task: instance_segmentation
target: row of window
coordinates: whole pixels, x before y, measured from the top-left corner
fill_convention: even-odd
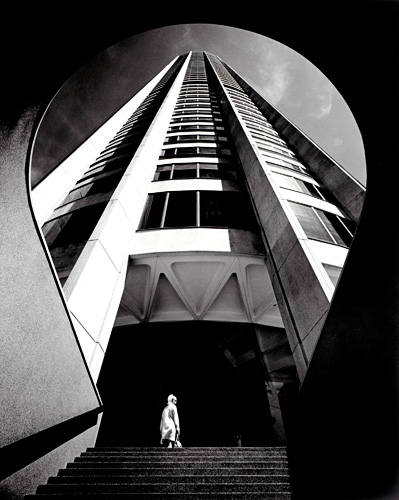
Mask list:
[[[185,142],[222,142],[227,141],[227,137],[214,134],[200,135],[196,135],[191,134],[187,135],[178,135],[174,136],[166,137],[164,143],[167,144],[171,144]]]
[[[173,123],[186,122],[220,122],[223,120],[222,119],[218,117],[200,116],[180,117],[173,117],[170,122],[172,124]]]
[[[307,168],[299,163],[292,163],[291,158],[296,159],[295,155],[287,147],[284,141],[279,138],[278,134],[271,126],[255,106],[251,100],[244,94],[242,94],[233,89],[229,89],[230,94],[237,107],[240,111],[263,156],[267,159],[268,164],[272,166],[287,168],[301,172],[307,172]],[[274,163],[270,157],[277,157],[282,164]],[[288,161],[281,159],[278,155],[289,157]],[[312,195],[319,196],[319,192],[313,192]]]
[[[328,196],[324,189],[312,183],[304,181],[303,180],[286,175],[275,173],[274,172],[273,176],[277,181],[280,187],[281,187],[303,193],[326,200]]]
[[[254,227],[254,221],[248,205],[245,201],[241,193],[235,192],[213,191],[184,191],[182,192],[169,192],[149,194],[139,229],[179,228],[190,227],[212,227],[249,229]],[[342,246],[349,247],[353,237],[355,225],[352,221],[328,212],[312,207],[292,202],[288,202],[305,232],[308,238]]]
[[[107,176],[71,190],[59,206],[63,206],[67,204],[87,196],[91,196],[96,194],[109,192],[114,190],[118,184],[124,171],[119,172],[112,175]]]
[[[258,147],[261,151],[262,152],[267,152],[265,153],[274,152],[280,154],[284,156],[288,156],[295,159],[295,155],[289,150],[282,146],[281,147],[268,144],[260,143],[260,141],[256,141],[258,142]]]
[[[269,166],[293,170],[296,171],[307,174],[307,169],[302,165],[294,162],[296,160],[287,160],[289,161],[284,160],[277,154],[269,153],[264,155],[266,161]],[[280,161],[278,164],[276,160]]]
[[[179,92],[179,97],[184,97],[189,96],[187,97],[198,96],[209,96],[210,94],[208,87],[200,88],[200,89],[190,86],[188,87],[183,85],[180,94]]]
[[[194,124],[196,125],[173,125],[168,128],[167,132],[172,132],[197,131],[224,131],[225,129],[222,125],[218,126],[214,124],[210,125],[198,124]]]
[[[197,109],[201,108],[208,109],[218,109],[217,105],[213,103],[212,104],[208,101],[209,102],[197,102],[193,103],[179,104],[177,103],[175,107],[175,111],[180,111],[183,109]]]
[[[215,110],[207,109],[204,107],[200,108],[183,110],[179,109],[174,112],[173,116],[178,116],[186,114],[198,114],[205,115],[216,114],[220,114],[220,112]]]
[[[293,202],[288,202],[301,225],[305,233],[308,238],[344,246],[349,247],[353,237],[356,225],[353,221],[313,207]]]
[[[210,102],[211,97],[209,93],[191,93],[189,94],[185,92],[186,93],[180,93],[177,99],[177,103],[188,102]]]
[[[236,180],[237,176],[234,166],[228,163],[206,163],[195,162],[191,163],[181,163],[158,166],[155,174],[154,181],[156,181],[197,178],[206,179],[213,179]]]
[[[256,126],[246,121],[247,127],[251,132],[255,132],[263,135],[260,137],[264,137],[267,136],[268,138],[272,138],[283,142],[280,138],[277,132],[271,128],[269,129],[264,125],[266,124],[261,124],[257,123]]]
[[[131,159],[131,154],[127,155],[123,155],[118,157],[113,158],[108,161],[103,161],[101,164],[91,168],[85,172],[83,176],[76,182],[76,185],[83,182],[92,177],[95,177],[103,174],[107,172],[115,171],[127,167]]]
[[[161,159],[165,158],[182,157],[207,156],[218,157],[231,156],[231,152],[229,149],[216,147],[209,147],[199,146],[197,147],[186,147],[163,149],[161,152],[159,158]]]
[[[253,128],[252,126],[248,126],[251,132],[251,135],[257,140],[261,140],[278,144],[286,146],[286,143],[281,139],[277,136],[270,134],[267,130],[263,135],[261,132],[258,128]]]
[[[149,195],[140,225],[140,229],[199,227],[234,228],[248,229],[253,227],[254,221],[248,205],[241,193],[235,192],[213,191],[183,191],[178,192],[166,192]]]

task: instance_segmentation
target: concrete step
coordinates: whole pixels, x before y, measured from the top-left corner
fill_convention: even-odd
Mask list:
[[[279,492],[287,492],[291,489],[289,483],[254,483],[246,484],[241,483],[235,484],[222,482],[209,484],[197,483],[176,483],[161,482],[157,483],[117,484],[100,484],[58,485],[48,484],[39,486],[37,490],[37,494],[49,494],[53,493],[66,494],[75,494],[79,495],[86,494],[95,494],[112,493],[117,494],[142,493],[205,493],[209,494],[218,493],[247,493],[256,492],[260,493]]]
[[[150,452],[154,451],[158,453],[174,451],[182,452],[188,450],[201,453],[206,452],[214,453],[218,451],[222,453],[226,453],[232,451],[250,452],[254,451],[269,452],[267,451],[276,452],[280,451],[285,453],[288,449],[284,446],[240,446],[230,447],[210,446],[198,447],[194,446],[179,448],[168,449],[161,446],[107,446],[96,446],[96,448],[90,447],[86,449],[87,452],[91,452],[116,451],[120,453],[127,451]]]
[[[287,452],[263,452],[259,451],[249,452],[244,452],[228,451],[224,453],[218,449],[214,452],[208,451],[197,452],[189,449],[177,448],[173,448],[171,449],[166,449],[163,452],[151,451],[142,452],[138,451],[129,451],[119,452],[115,451],[93,452],[82,452],[80,456],[85,457],[103,457],[122,456],[132,457],[136,456],[143,457],[161,456],[164,457],[177,455],[187,457],[187,456],[200,457],[212,456],[215,457],[264,457],[268,458],[273,457],[278,457],[287,458]]]
[[[205,467],[189,468],[180,467],[172,468],[168,468],[167,471],[163,467],[131,468],[81,468],[77,467],[73,468],[62,469],[58,472],[58,476],[66,477],[83,476],[121,476],[128,477],[133,475],[148,476],[167,476],[175,475],[196,476],[200,475],[215,476],[227,476],[240,474],[243,475],[288,475],[288,467],[263,467],[261,466],[254,468],[244,466],[239,468],[228,467],[222,468],[218,467],[204,468]]]
[[[127,455],[122,456],[90,457],[76,457],[73,463],[99,463],[130,463],[153,464],[160,463],[164,464],[173,463],[185,463],[190,462],[200,464],[208,464],[213,463],[217,464],[225,462],[234,463],[269,463],[271,462],[284,464],[288,462],[287,458],[279,457],[230,457],[220,457],[204,456],[182,455],[175,453],[168,455],[155,455],[151,457],[140,457],[139,455],[131,457]]]
[[[233,492],[223,493],[213,493],[209,495],[202,493],[135,493],[123,494],[123,500],[135,499],[164,500],[202,500],[206,499],[215,500],[291,500],[291,493],[285,492],[270,492],[266,493],[262,492],[242,493]],[[116,494],[97,493],[93,494],[79,494],[79,496],[72,494],[63,494],[61,497],[62,500],[113,500],[119,496]],[[25,496],[25,500],[60,500],[60,495],[54,494],[38,494]]]
[[[179,467],[184,468],[193,468],[204,467],[208,468],[217,466],[219,468],[236,468],[247,467],[254,468],[261,467],[286,468],[288,465],[287,461],[278,461],[272,460],[254,461],[250,460],[234,461],[229,460],[211,461],[163,461],[161,460],[148,462],[136,460],[116,461],[110,461],[78,461],[67,464],[67,468],[146,468],[154,468],[161,467],[166,469]]]
[[[47,484],[39,486],[35,495],[26,495],[25,500],[49,500],[56,497],[65,500],[90,500],[95,499],[106,500],[120,498],[161,499],[189,500],[204,499],[218,500],[223,499],[240,499],[287,500],[291,499],[288,461],[285,448],[209,448],[195,448],[167,449],[160,447],[126,447],[120,448],[111,447],[107,448],[89,448],[72,462],[58,472],[57,476],[49,478]]]
[[[276,475],[272,474],[242,474],[241,470],[239,474],[224,475],[218,474],[209,475],[203,474],[192,475],[180,474],[173,475],[169,474],[165,474],[157,476],[153,475],[145,475],[137,474],[128,476],[108,475],[90,475],[80,476],[76,474],[72,476],[57,476],[49,478],[48,484],[114,484],[155,483],[159,482],[168,483],[183,483],[210,484],[222,482],[226,484],[234,484],[241,483],[245,484],[254,483],[289,483],[289,475],[285,474]]]

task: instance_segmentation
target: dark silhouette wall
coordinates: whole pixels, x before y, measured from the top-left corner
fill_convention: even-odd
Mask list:
[[[211,13],[180,9],[179,3],[156,8],[160,15],[155,18],[153,6],[141,7],[139,16],[130,6],[113,4],[107,9],[77,10],[69,5],[53,10],[34,5],[31,12],[26,6],[4,7],[3,12],[0,106],[1,157],[2,191],[2,277],[6,292],[3,296],[8,326],[2,330],[3,340],[14,320],[16,330],[31,309],[33,335],[39,330],[33,304],[38,302],[36,294],[52,295],[55,288],[49,269],[45,270],[41,290],[28,289],[37,276],[35,256],[44,270],[45,254],[37,237],[29,209],[27,171],[29,163],[29,150],[42,113],[61,85],[93,55],[135,33],[169,24],[200,22],[223,24],[261,33],[292,48],[316,65],[336,87],[350,107],[359,126],[365,146],[368,179],[366,199],[357,233],[335,295],[329,317],[298,400],[297,430],[291,445],[293,461],[305,475],[296,475],[294,483],[296,498],[339,499],[371,499],[396,498],[394,490],[397,469],[398,421],[397,417],[398,381],[398,286],[399,246],[396,224],[397,212],[397,185],[393,180],[397,170],[398,104],[398,5],[396,1],[362,1],[328,2],[282,2],[267,6],[267,16],[259,13],[256,7],[229,15],[223,6],[213,6]],[[60,421],[60,415],[44,424],[46,413],[35,404],[37,430]],[[53,386],[48,390],[63,399],[64,392]],[[97,407],[94,394],[90,393],[90,403],[85,409]],[[19,356],[33,356],[29,349],[18,349]],[[18,409],[8,400],[6,407],[11,415]],[[39,382],[38,372],[33,370],[33,381]],[[30,336],[31,346],[36,347],[35,337]],[[12,297],[15,308],[8,309]],[[77,405],[74,415],[83,409]],[[341,458],[342,468],[335,467]]]

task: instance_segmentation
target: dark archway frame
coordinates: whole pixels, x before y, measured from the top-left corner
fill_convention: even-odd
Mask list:
[[[291,443],[295,497],[311,499],[366,498],[390,498],[397,480],[399,435],[398,431],[399,245],[396,224],[397,210],[397,187],[394,181],[397,167],[399,66],[398,22],[399,18],[397,1],[360,1],[312,3],[294,3],[268,7],[264,14],[255,11],[241,12],[235,18],[223,12],[188,14],[176,4],[171,12],[165,12],[155,20],[142,9],[138,19],[133,20],[135,11],[126,16],[125,6],[110,5],[103,13],[91,10],[86,16],[82,11],[23,14],[9,16],[10,23],[2,42],[3,62],[1,95],[2,170],[9,157],[18,163],[20,182],[24,182],[26,211],[30,211],[27,193],[29,160],[34,134],[44,110],[63,82],[91,57],[115,43],[136,33],[170,24],[201,22],[224,24],[260,33],[292,48],[316,65],[339,90],[354,114],[364,141],[367,166],[367,193],[360,223],[320,341],[299,398],[297,428]],[[35,225],[32,215],[27,225]]]

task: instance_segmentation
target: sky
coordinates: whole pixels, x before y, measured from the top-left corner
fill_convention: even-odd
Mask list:
[[[207,51],[218,56],[228,64],[271,104],[360,182],[366,185],[366,167],[362,139],[352,113],[337,89],[312,63],[289,47],[267,37],[241,29],[211,24],[181,24],[148,31],[125,39],[103,51],[85,64],[62,86],[48,107],[38,131],[33,150],[31,178],[33,187],[48,172],[54,168],[111,116],[167,64],[178,55],[193,50]]]

